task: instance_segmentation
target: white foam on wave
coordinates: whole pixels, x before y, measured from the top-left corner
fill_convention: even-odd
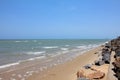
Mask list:
[[[25,54],[32,55],[40,55],[44,53],[45,53],[45,51],[42,51],[38,52],[28,52]]]
[[[77,46],[77,48],[83,49],[87,48],[87,46]]]
[[[14,41],[17,42],[22,42],[20,41]]]
[[[46,57],[47,56],[38,56],[40,57],[35,57],[35,59],[42,59]]]
[[[42,44],[40,41],[38,44]]]
[[[18,65],[22,62],[35,60],[38,59],[42,59],[46,57],[47,56],[38,56],[40,57],[30,58],[26,60],[21,60],[17,62],[8,64],[2,65],[1,64],[0,69],[9,67]]]
[[[50,46],[46,47],[42,47],[46,49],[58,48],[58,46]]]
[[[24,42],[28,42],[27,39],[26,41],[22,41]]]
[[[49,55],[52,57],[55,57],[62,54],[61,52],[57,52],[56,54]]]
[[[67,47],[71,45],[65,45]]]
[[[88,45],[88,47],[94,48],[99,46],[103,44],[94,44],[92,45]]]
[[[0,69],[3,68],[9,67],[21,64],[18,62],[15,63],[6,64],[1,66],[0,65]]]
[[[23,42],[29,42],[26,40],[24,41],[15,41],[16,43]]]
[[[105,44],[108,44],[109,42],[110,41],[106,41]]]
[[[28,61],[36,60],[34,59],[36,58],[32,58],[28,59]]]
[[[61,50],[65,51],[69,49],[67,48],[61,48]]]
[[[40,57],[31,58],[26,61],[30,61],[38,59],[42,59],[46,57],[47,56],[38,56]]]
[[[94,44],[90,44],[88,45],[76,46],[77,48],[82,49],[88,49],[98,47],[100,45]]]
[[[37,40],[33,40],[33,42],[37,42]]]
[[[51,57],[55,57],[61,55],[69,52],[69,50],[64,50],[62,51],[55,53],[57,54],[52,54]]]

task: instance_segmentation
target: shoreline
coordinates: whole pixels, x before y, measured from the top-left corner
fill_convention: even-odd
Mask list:
[[[19,63],[21,64],[14,65],[10,67],[6,68],[1,68],[0,71],[0,80],[8,80],[6,79],[15,80],[77,80],[77,72],[81,70],[84,70],[86,75],[87,75],[93,72],[94,71],[89,70],[85,70],[84,66],[88,64],[94,64],[97,59],[98,61],[98,54],[100,54],[102,49],[103,49],[104,45],[105,44],[101,44],[101,45],[88,49],[86,48],[85,50],[81,51],[80,49],[76,49],[76,51],[74,54],[72,51],[68,51],[70,52],[66,54],[62,54],[54,57],[49,57],[46,61],[45,58],[41,59],[37,59],[24,62]],[[104,64],[106,65],[98,66],[100,67],[94,66],[92,67],[95,68],[99,70],[100,72],[101,70],[105,73],[105,77],[102,79],[100,80],[107,80],[109,64]],[[69,56],[72,55],[74,56]],[[62,60],[65,59],[67,60]]]
[[[100,49],[101,51],[101,47],[98,47],[93,49],[89,51],[88,51],[81,55],[77,57],[71,61],[65,62],[67,63],[60,64],[49,69],[45,71],[41,74],[37,73],[39,74],[34,74],[31,76],[26,79],[28,80],[77,80],[76,72],[82,68],[80,67],[82,67],[87,64],[90,63],[92,63],[98,58],[96,54],[93,54],[99,51]]]
[[[51,58],[58,57],[58,56],[65,55],[65,54],[69,54],[69,53],[75,53],[74,57],[73,58],[76,58],[78,56],[92,49],[94,49],[96,47],[101,45],[97,45],[98,46],[86,47],[86,49],[82,49],[81,47],[83,47],[83,46],[77,46],[79,48],[71,49],[71,50],[63,50],[63,51],[57,53],[58,53],[53,55],[53,54],[52,55],[47,55],[50,56]],[[9,68],[9,67],[15,66],[25,62],[34,61],[34,60],[40,60],[41,59],[42,60],[42,59],[47,59],[47,56],[44,55],[33,57],[27,59],[19,60],[15,62],[7,63],[7,64],[0,65],[0,69]],[[72,55],[73,56],[73,54]],[[84,46],[85,47],[85,46]],[[63,48],[64,49],[64,48]],[[79,54],[78,54],[79,53]],[[70,56],[70,55],[69,56]]]
[[[77,69],[73,72],[77,73],[75,72],[80,69],[76,67],[81,67],[80,64],[81,66],[81,61],[79,60],[82,60],[82,64],[86,63],[87,65],[86,61],[87,62],[91,60],[85,61],[87,60],[83,61],[84,58],[88,58],[89,55],[94,53],[100,49],[100,47],[96,47],[98,48],[94,48],[89,50],[85,50],[85,52],[81,52],[81,53],[78,51],[79,56],[77,55],[78,56],[73,58],[69,57],[72,59],[64,62],[59,63],[61,62],[58,63],[60,64],[54,64],[52,65],[49,63],[49,66],[50,64],[49,68],[44,65],[44,61],[40,61],[39,59],[34,61],[34,60],[29,62],[21,63],[19,66],[19,64],[15,66],[12,66],[10,69],[9,66],[6,70],[6,68],[0,69],[0,74],[1,74],[0,78],[4,79],[2,80],[6,79],[4,80],[8,79],[23,80],[21,79],[25,80],[39,80],[39,79],[43,80],[47,80],[47,79],[44,79],[45,75],[48,74],[50,74],[52,76],[57,74],[58,73],[52,74],[54,73],[48,73],[51,72],[58,72],[60,71],[56,71],[57,70],[62,69],[61,71],[69,67],[70,65],[71,67],[71,68],[70,71],[72,71],[71,69],[75,67]],[[92,56],[92,57],[93,58],[98,58],[93,55]],[[56,62],[57,60],[59,57],[60,56],[56,57]],[[60,80],[58,79],[50,79],[53,80]],[[34,75],[37,78],[35,79],[34,79]],[[72,65],[76,65],[77,66],[73,66],[72,68]],[[50,76],[48,75],[48,79],[49,79]],[[50,70],[54,70],[55,69],[55,71],[52,71]],[[65,73],[67,74],[72,72],[68,72],[69,73]],[[74,61],[75,63],[75,64],[73,63]],[[61,56],[63,56],[62,54]],[[48,61],[49,62],[49,58]],[[61,75],[60,73],[59,75]],[[75,74],[74,76],[76,76]],[[65,80],[64,78],[63,80]],[[44,67],[41,67],[42,66]]]

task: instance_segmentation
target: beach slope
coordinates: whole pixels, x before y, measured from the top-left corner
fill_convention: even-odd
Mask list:
[[[78,70],[82,69],[80,68],[87,64],[91,63],[95,63],[94,62],[98,57],[98,55],[94,54],[98,51],[101,50],[101,47],[98,47],[96,48],[86,52],[83,54],[79,56],[71,61],[67,62],[63,64],[58,65],[50,69],[49,69],[41,74],[34,74],[27,79],[28,80],[76,80],[77,78],[76,74]],[[106,80],[105,77],[104,80]],[[107,75],[107,72],[106,73]]]

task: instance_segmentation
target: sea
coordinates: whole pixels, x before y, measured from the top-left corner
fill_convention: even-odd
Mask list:
[[[76,57],[84,53],[85,52],[90,50],[103,44],[109,40],[105,39],[16,39],[12,40],[14,39],[8,40],[9,39],[5,40],[0,40],[0,69],[3,68],[4,68],[16,65],[22,63],[20,62],[31,61],[38,59],[41,60],[48,60],[48,58],[52,58],[59,57],[56,59],[61,59],[61,62],[63,62],[71,60]],[[60,55],[64,55],[62,59],[58,56],[62,56]]]

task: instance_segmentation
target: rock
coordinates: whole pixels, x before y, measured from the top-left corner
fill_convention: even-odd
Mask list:
[[[120,51],[115,51],[115,58],[118,57],[120,57]]]
[[[105,53],[103,53],[102,57],[103,55],[102,60],[106,63],[110,63],[110,57],[111,53],[107,52]]]
[[[90,74],[89,73],[88,77],[93,80],[94,79],[102,79],[105,75],[105,73],[98,71],[95,72]]]
[[[86,77],[86,76],[83,70],[81,70],[77,72],[77,80],[91,80],[87,78]]]
[[[95,63],[95,65],[100,66],[104,64],[104,61],[100,60],[96,60]]]
[[[93,53],[96,54],[98,54],[98,52]]]
[[[110,43],[106,43],[105,46],[106,48],[110,48],[111,47]]]
[[[118,79],[119,80],[120,80],[120,69],[118,69],[116,73],[117,74],[115,74]]]
[[[119,58],[117,57],[115,61],[112,63],[116,71],[119,67],[120,69],[120,56]]]
[[[77,80],[89,80],[91,79],[85,78],[77,78]]]
[[[77,72],[77,78],[85,78],[85,75],[83,70],[81,70]]]
[[[83,67],[86,69],[88,69],[92,67],[92,64],[88,64]]]
[[[111,40],[111,50],[114,51],[115,51],[115,56],[114,54],[115,61],[112,63],[114,67],[113,69],[115,73],[114,72],[115,76],[119,79],[117,80],[120,80],[120,35],[118,38]]]

